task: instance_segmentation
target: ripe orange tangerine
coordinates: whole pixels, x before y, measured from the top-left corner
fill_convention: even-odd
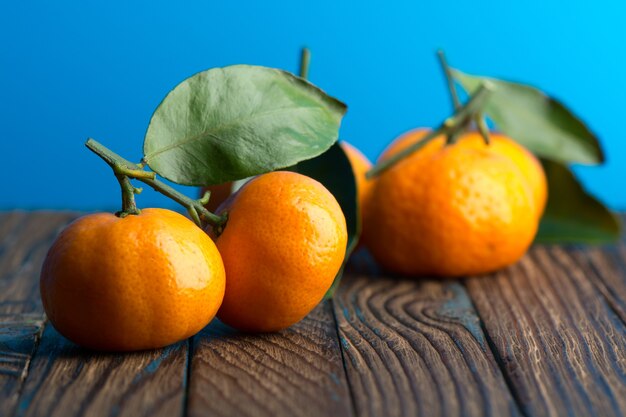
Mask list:
[[[343,141],[339,144],[345,152],[351,164],[353,172],[355,177],[357,189],[359,206],[363,209],[366,198],[371,188],[371,181],[366,178],[366,174],[373,165],[365,155],[352,145],[347,142]]]
[[[241,330],[253,332],[273,332],[286,328],[301,320],[318,304],[330,287],[343,262],[347,243],[346,221],[342,211],[334,196],[320,183],[306,176],[297,173],[280,171],[261,175],[249,181],[217,210],[219,214],[227,211],[228,219],[223,231],[215,240],[223,259],[227,278],[224,300],[218,312],[219,319],[229,325]]]
[[[548,193],[546,176],[542,166],[538,159],[528,150],[514,140],[498,132],[490,132],[491,143],[489,145],[491,150],[497,153],[507,157],[520,169],[527,180],[531,188],[533,193],[538,215],[541,216],[545,209]],[[421,140],[431,130],[427,129],[416,129],[401,136],[392,142],[384,151],[379,160],[384,160],[392,155]],[[463,136],[466,146],[470,141],[472,146],[483,147],[484,143],[484,139],[478,132],[470,131]]]
[[[155,208],[142,210],[141,214],[121,218],[109,213],[100,213],[84,216],[69,225],[58,237],[48,252],[41,271],[40,287],[44,309],[53,326],[67,338],[82,346],[98,350],[115,351],[130,351],[162,347],[190,337],[206,326],[215,315],[222,301],[225,287],[225,273],[221,258],[213,241],[189,219],[173,211]]]
[[[535,197],[527,176],[511,158],[485,143],[475,134],[462,135],[456,144],[446,145],[444,137],[439,137],[385,171],[377,179],[368,200],[363,234],[366,244],[378,262],[390,271],[408,275],[429,275],[452,277],[486,273],[514,263],[525,253],[536,233],[539,217]],[[381,158],[383,159],[425,135],[427,130],[412,131],[391,145]]]

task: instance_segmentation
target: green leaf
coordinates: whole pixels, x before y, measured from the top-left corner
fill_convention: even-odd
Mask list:
[[[584,123],[561,103],[536,88],[526,85],[490,78],[469,75],[457,70],[452,70],[453,76],[470,94],[475,91],[482,82],[489,81],[494,85],[494,90],[488,101],[485,111],[494,122],[499,130],[511,137],[541,157],[566,163],[571,162],[590,164],[596,164],[604,162],[604,156],[597,138]]]
[[[201,72],[183,81],[168,94],[153,114],[144,140],[144,159],[157,174],[176,183],[186,185],[211,185],[244,178],[287,167],[322,154],[337,140],[341,120],[347,107],[308,82],[285,71],[257,66],[236,65]]]
[[[358,207],[356,182],[350,161],[340,145],[336,142],[330,149],[318,157],[302,162],[290,169],[294,171],[315,179],[321,183],[334,195],[341,207],[345,216],[348,234],[348,242],[344,264],[357,244],[360,233],[360,223]],[[327,295],[327,297],[331,297],[339,283],[343,270],[343,265]]]
[[[601,203],[585,191],[572,172],[565,166],[556,162],[544,160],[542,162],[547,176],[549,193],[547,207],[540,224],[536,242],[541,243],[586,243],[597,244],[615,242],[620,236],[620,224],[617,218]]]

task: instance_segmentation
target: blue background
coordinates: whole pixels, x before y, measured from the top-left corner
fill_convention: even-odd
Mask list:
[[[108,167],[82,145],[89,135],[131,160],[140,160],[143,136],[152,111],[171,88],[191,74],[212,67],[240,63],[264,65],[296,71],[300,46],[307,45],[313,50],[310,80],[350,105],[340,135],[373,158],[394,136],[413,127],[435,125],[450,112],[450,103],[434,53],[437,48],[444,48],[452,65],[471,73],[529,82],[560,98],[582,117],[599,136],[609,159],[605,166],[577,169],[587,188],[615,208],[626,209],[626,196],[620,183],[626,172],[626,141],[624,137],[626,69],[626,1],[579,1],[529,0],[515,4],[501,1],[443,2],[343,2],[320,0],[309,2],[158,2],[154,1],[4,2],[0,9],[0,208],[70,208],[81,209],[118,208],[120,191]],[[138,196],[140,206],[175,206],[168,200],[151,191]]]

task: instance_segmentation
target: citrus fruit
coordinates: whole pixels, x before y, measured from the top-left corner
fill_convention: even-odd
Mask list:
[[[547,181],[545,173],[541,164],[537,158],[529,151],[521,145],[512,139],[500,133],[492,132],[490,134],[491,143],[489,145],[492,151],[507,157],[520,169],[526,178],[532,191],[537,210],[539,217],[543,214],[547,200]],[[430,131],[427,129],[416,129],[401,136],[392,142],[383,153],[380,157],[381,161],[417,142]],[[463,136],[465,144],[480,147],[484,147],[484,138],[477,132],[472,131],[467,133]]]
[[[371,181],[366,179],[365,174],[373,166],[366,156],[355,147],[347,142],[343,141],[339,143],[349,160],[355,177],[357,190],[357,196],[360,208],[362,209],[367,195],[371,187]],[[215,212],[220,205],[231,195],[233,187],[233,182],[229,182],[221,184],[201,187],[199,196],[202,197],[207,190],[211,192],[209,201],[205,206],[210,212]]]
[[[535,203],[538,215],[541,216],[544,212],[547,201],[548,192],[546,175],[540,162],[531,152],[515,141],[499,133],[490,133],[491,141],[490,145],[494,152],[508,157],[522,172],[529,184],[533,193]],[[482,137],[477,133],[470,133],[475,137],[474,141],[478,139],[482,140]]]
[[[366,177],[366,173],[372,166],[372,164],[365,155],[352,145],[344,141],[339,144],[345,152],[349,160],[355,177],[358,197],[359,207],[364,208],[364,203],[371,188],[371,182]]]
[[[366,201],[373,185],[373,180],[366,179],[366,173],[372,168],[372,164],[367,157],[352,145],[347,142],[343,141],[340,144],[350,162],[356,183],[358,208],[359,212],[359,221],[362,223],[364,215],[364,210],[366,209],[367,205]],[[359,239],[357,248],[362,247],[362,239]]]
[[[298,173],[278,171],[258,176],[247,183],[218,209],[218,215],[227,211],[228,219],[224,229],[216,239],[216,244],[222,256],[227,278],[224,300],[218,312],[218,318],[227,324],[241,330],[253,332],[270,332],[284,329],[304,318],[321,300],[331,285],[343,262],[347,243],[346,223],[342,210],[332,194],[319,182]]]
[[[444,137],[437,138],[379,175],[371,191],[364,221],[364,238],[367,246],[380,264],[391,272],[410,275],[460,276],[490,272],[515,262],[524,254],[535,236],[539,220],[537,204],[527,177],[513,160],[493,147],[485,144],[476,134],[471,133],[461,136],[456,144],[446,145]],[[380,158],[384,159],[427,134],[425,129],[410,132],[392,145]]]
[[[59,332],[79,345],[98,350],[127,351],[157,348],[188,338],[203,328],[214,316],[221,303],[225,287],[225,273],[221,258],[212,240],[192,222],[180,214],[165,209],[145,209],[138,215],[131,215],[121,218],[109,213],[100,213],[84,216],[69,225],[58,237],[48,252],[42,268],[40,286],[43,305],[48,318]]]

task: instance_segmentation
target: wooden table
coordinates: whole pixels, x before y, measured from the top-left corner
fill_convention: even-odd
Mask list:
[[[8,212],[0,214],[0,416],[177,416],[181,415],[202,416],[477,416],[626,415],[626,246],[596,247],[536,247],[517,265],[492,275],[453,281],[395,279],[372,275],[373,265],[365,255],[354,261],[335,299],[321,304],[306,320],[279,334],[255,335],[238,334],[216,321],[193,338],[164,349],[119,355],[88,351],[71,344],[46,323],[38,292],[40,266],[53,237],[77,214],[62,212]]]

